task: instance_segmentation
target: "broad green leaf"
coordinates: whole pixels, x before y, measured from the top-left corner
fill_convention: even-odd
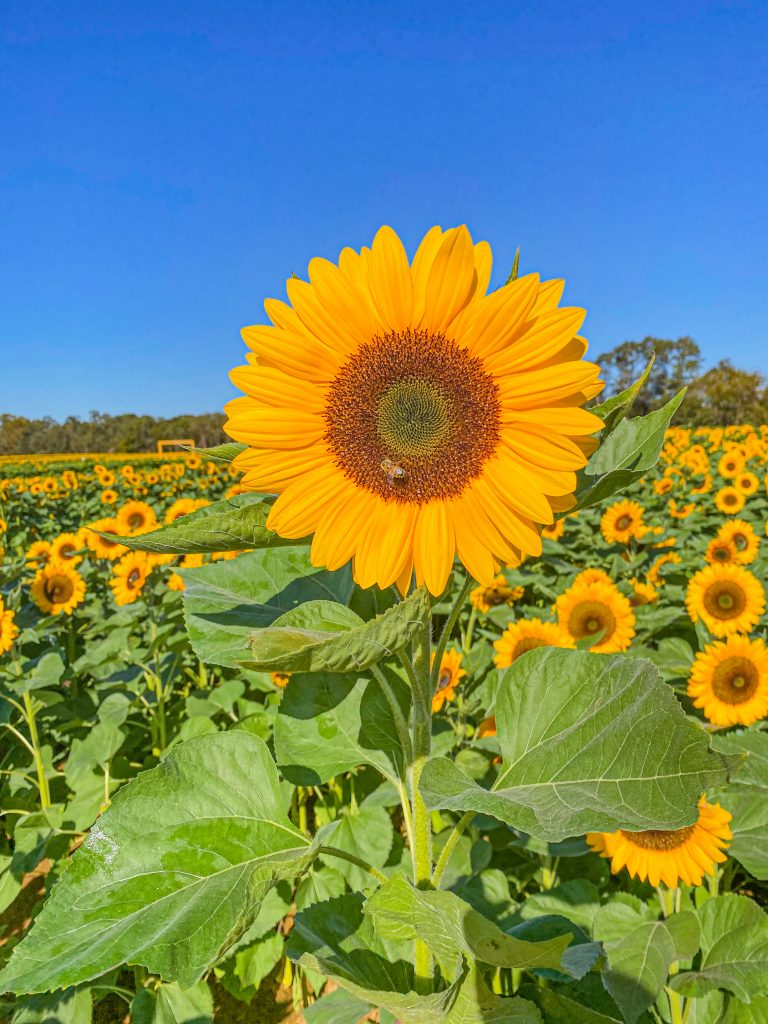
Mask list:
[[[365,913],[373,918],[377,933],[383,937],[406,941],[421,937],[428,944],[448,981],[454,981],[460,975],[464,958],[473,959],[497,967],[514,967],[530,969],[536,967],[560,968],[564,951],[568,948],[572,936],[566,935],[539,942],[526,941],[506,934],[452,891],[425,891],[417,889],[402,875],[397,875],[373,893],[366,904]]]
[[[308,839],[287,820],[277,771],[265,744],[245,731],[211,734],[175,747],[163,762],[120,789],[56,886],[26,938],[15,948],[9,964],[0,974],[0,989],[23,993],[50,990],[88,981],[123,964],[138,964],[185,988],[195,983],[249,927],[267,893],[279,881],[303,873],[316,854]]]
[[[285,612],[306,601],[317,600],[346,603],[352,593],[353,585],[348,568],[334,573],[313,568],[307,549],[264,550],[242,555],[235,559],[180,571],[185,583],[184,602],[187,631],[196,654],[204,662],[233,667],[248,659],[248,640],[255,630],[269,626]]]
[[[56,651],[50,651],[42,656],[38,661],[25,664],[23,674],[18,677],[10,677],[14,689],[19,695],[39,689],[56,688],[65,670],[64,662],[61,655]]]
[[[722,989],[748,1004],[756,997],[768,994],[768,918],[760,907],[745,896],[730,894],[707,900],[697,912],[701,928],[702,957],[698,970],[679,974],[669,982],[672,988],[689,996],[698,997],[716,989]]]
[[[577,499],[576,510],[590,507],[623,490],[630,484],[639,479],[656,464],[664,441],[665,432],[673,416],[682,402],[685,395],[685,388],[663,407],[644,416],[621,420],[616,428],[594,453],[581,475],[581,482],[576,494]],[[598,478],[593,482],[589,482],[591,478]]]
[[[733,834],[733,840],[728,849],[728,854],[743,865],[752,875],[761,880],[768,880],[768,732],[744,732],[736,734],[715,735],[712,746],[724,753],[745,758],[734,773],[729,784],[718,792],[717,797],[722,806],[732,813],[731,827]]]
[[[524,921],[544,915],[551,914],[561,915],[592,934],[594,918],[600,904],[600,895],[596,886],[587,880],[575,879],[565,882],[549,890],[536,893],[528,897],[520,908],[520,914]]]
[[[421,587],[409,597],[366,623],[347,607],[325,601],[310,601],[280,616],[272,625],[252,633],[249,640],[250,652],[243,661],[249,667],[268,671],[277,670],[296,672],[359,672],[402,649],[422,628],[429,610],[429,598]]]
[[[131,1005],[131,1024],[213,1024],[213,998],[207,983],[202,981],[190,988],[182,989],[177,984],[162,984],[156,989],[143,988],[136,994]]]
[[[285,943],[282,934],[275,932],[269,932],[261,938],[238,950],[228,964],[220,979],[226,988],[238,998],[246,1000],[253,997],[263,981],[283,957]],[[228,984],[230,970],[232,979],[236,984],[236,988]]]
[[[603,928],[602,907],[595,917],[594,936],[603,943],[608,962],[602,972],[603,983],[621,1010],[626,1022],[633,1024],[647,1008],[655,1002],[666,984],[670,965],[679,960],[692,958],[699,949],[699,924],[695,913],[687,911],[673,915],[662,921],[645,921],[628,907],[624,907],[627,927],[620,937],[616,935],[615,922],[611,921],[607,928]]]
[[[621,1024],[622,1018],[618,1010],[613,1013],[602,1011],[583,1004],[570,996],[567,992],[548,989],[543,989],[540,994],[540,1000],[541,1006],[544,1011],[547,1024]]]
[[[590,408],[591,412],[602,419],[605,425],[601,433],[603,438],[607,438],[613,431],[618,424],[625,416],[648,379],[655,360],[655,353],[641,375],[631,386],[603,402]]]
[[[265,527],[272,504],[261,495],[241,494],[228,499],[223,499],[181,517],[173,522],[143,534],[120,537],[120,543],[133,550],[172,554],[201,553],[295,546],[302,541],[286,540]]]
[[[18,1000],[14,1007],[13,1015],[10,1020],[10,1024],[91,1024],[93,1011],[91,990],[87,988],[72,989],[59,993],[26,997]]]
[[[372,765],[388,778],[398,779],[402,758],[401,745],[392,711],[376,680],[348,674],[317,673],[293,676],[283,695],[275,725],[275,747],[276,759],[287,779],[297,785],[318,785],[337,775],[366,763]],[[393,672],[388,677],[403,712],[403,720],[407,720],[410,698],[410,690]]]
[[[420,787],[429,808],[486,813],[538,838],[554,842],[589,831],[676,829],[694,822],[701,793],[725,781],[728,759],[709,750],[708,738],[698,725],[687,719],[669,687],[660,680],[657,670],[647,661],[583,652],[543,648],[527,653],[502,675],[496,699],[496,718],[503,763],[493,790],[483,790],[446,758],[434,758],[424,767]]]
[[[301,1012],[306,1024],[357,1024],[372,1008],[370,1003],[362,1001],[340,987],[329,994],[322,997]]]

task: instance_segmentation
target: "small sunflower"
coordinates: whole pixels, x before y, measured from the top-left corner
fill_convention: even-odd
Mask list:
[[[122,557],[113,569],[113,578],[109,581],[117,605],[122,606],[135,602],[140,596],[152,567],[144,552],[130,551]]]
[[[550,525],[544,526],[541,533],[542,538],[548,539],[554,541],[560,540],[564,534],[565,530],[565,518],[560,518]]]
[[[71,562],[51,559],[39,568],[30,586],[30,594],[41,611],[52,614],[70,614],[84,600],[86,588],[85,582]]]
[[[5,608],[2,597],[0,597],[0,654],[3,654],[10,650],[14,641],[19,634],[19,630],[14,620],[15,616],[13,611]]]
[[[615,503],[606,510],[601,518],[600,529],[605,540],[609,543],[628,544],[630,540],[641,538],[647,530],[643,522],[644,509],[637,502],[629,500],[623,500]]]
[[[51,543],[41,540],[32,543],[27,550],[25,556],[25,560],[28,566],[33,569],[37,569],[50,560],[51,556]]]
[[[563,594],[558,597],[555,606],[560,626],[568,633],[574,644],[595,638],[596,642],[587,646],[595,653],[613,653],[627,650],[635,634],[635,617],[628,599],[613,584],[597,581],[592,583],[580,583],[572,586]]]
[[[714,636],[723,637],[735,633],[749,633],[760,619],[765,607],[765,595],[761,583],[749,570],[734,564],[709,565],[695,574],[689,582],[686,597],[686,606],[690,617],[694,622],[700,618]]]
[[[698,495],[708,493],[711,491],[713,484],[713,479],[710,473],[706,473],[703,478],[700,484],[691,488],[690,493],[692,495]]]
[[[735,514],[741,511],[744,507],[746,499],[743,493],[735,487],[728,486],[720,489],[715,496],[715,504],[718,510],[726,514]]]
[[[79,533],[63,533],[51,542],[51,558],[55,560],[64,560],[69,562],[73,565],[78,564],[82,559],[81,551],[86,545],[86,543]]]
[[[467,672],[461,667],[462,653],[454,649],[450,649],[445,651],[441,659],[436,691],[432,699],[432,712],[435,713],[441,710],[445,702],[452,702],[456,695],[456,688]]]
[[[671,478],[665,477],[659,480],[653,482],[653,486],[654,492],[660,496],[668,493],[673,490],[674,484]]]
[[[733,520],[723,524],[720,528],[717,535],[718,539],[726,541],[734,547],[736,553],[735,560],[738,564],[747,565],[754,561],[759,551],[759,539],[756,532],[750,523],[740,520]]]
[[[680,504],[674,499],[670,499],[668,503],[668,512],[671,517],[677,519],[684,519],[691,515],[696,509],[695,503],[691,502],[684,504]]]
[[[479,739],[496,736],[497,734],[497,726],[495,716],[489,716],[480,722],[478,726],[475,735]]]
[[[549,622],[535,619],[521,619],[509,624],[500,637],[493,645],[497,652],[493,659],[497,668],[506,668],[528,651],[547,646],[563,648],[573,648],[574,644],[571,638],[557,623]]]
[[[473,589],[470,593],[471,606],[484,613],[490,612],[491,608],[503,605],[511,606],[523,596],[524,590],[523,586],[511,587],[503,575],[498,575],[488,587],[480,587]]]
[[[578,573],[571,582],[571,587],[589,583],[600,582],[613,585],[613,581],[610,576],[605,570],[595,567],[590,567]]]
[[[181,517],[197,510],[210,504],[206,499],[200,499],[182,498],[177,500],[166,510],[164,519],[166,524],[174,522]]]
[[[502,566],[521,556],[541,554],[541,528],[572,503],[577,471],[584,467],[602,421],[581,406],[602,389],[598,365],[583,361],[587,344],[578,334],[584,310],[558,307],[563,282],[543,282],[530,274],[487,294],[492,255],[486,242],[475,244],[465,226],[443,231],[437,226],[428,232],[410,263],[395,231],[383,226],[368,249],[342,251],[337,265],[321,258],[310,261],[308,282],[293,277],[286,283],[291,306],[271,299],[264,304],[273,325],[247,327],[242,334],[252,353],[250,365],[233,370],[232,380],[245,394],[229,403],[226,433],[249,446],[233,460],[250,490],[278,493],[266,525],[285,538],[312,537],[312,564],[337,569],[351,560],[356,583],[408,590],[413,573],[435,595],[444,590],[456,556],[479,583],[488,587]]]
[[[724,538],[716,537],[708,544],[705,554],[706,561],[710,564],[724,564],[737,563],[737,552],[735,546],[729,541]]]
[[[765,717],[768,712],[768,650],[762,640],[732,634],[724,641],[716,641],[696,655],[688,682],[688,693],[696,707],[702,709],[707,720],[716,726],[749,725]]]
[[[610,871],[617,875],[625,866],[631,876],[656,886],[662,882],[670,888],[676,887],[680,881],[692,886],[700,885],[705,875],[713,874],[715,864],[724,862],[728,856],[723,852],[733,837],[729,824],[732,815],[716,803],[711,805],[703,797],[700,802],[698,819],[694,824],[677,830],[651,830],[640,832],[618,831],[614,833],[588,833],[586,840],[591,849],[603,857],[611,860]]]
[[[123,505],[118,511],[115,518],[120,532],[124,535],[139,534],[155,528],[157,524],[157,519],[154,511],[151,506],[142,501],[130,500]]]
[[[112,560],[120,558],[128,549],[117,540],[120,535],[116,519],[112,518],[102,518],[87,525],[86,532],[86,543],[95,556]],[[102,533],[113,535],[114,540],[101,536]]]
[[[655,603],[658,599],[659,593],[656,587],[650,583],[641,581],[633,577],[630,581],[633,591],[629,599],[631,607],[634,608]]]
[[[118,500],[118,493],[114,489],[108,488],[102,491],[101,498],[102,503],[109,505],[115,504]]]
[[[291,672],[280,672],[276,671],[270,673],[270,680],[278,689],[283,689],[287,686],[292,674]]]
[[[650,568],[647,573],[647,580],[655,586],[664,582],[660,571],[667,565],[681,564],[682,560],[678,554],[674,552],[667,552],[656,559]]]
[[[726,479],[730,479],[734,477],[744,469],[745,461],[744,456],[734,450],[724,453],[718,463],[718,471],[721,477]]]
[[[753,495],[758,491],[760,484],[758,476],[754,473],[750,471],[745,471],[734,477],[734,484],[744,495],[749,496]]]

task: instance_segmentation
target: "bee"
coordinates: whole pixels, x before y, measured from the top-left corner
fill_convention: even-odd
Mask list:
[[[387,457],[380,462],[380,467],[384,473],[390,486],[395,486],[396,482],[404,482],[407,477],[407,471]]]

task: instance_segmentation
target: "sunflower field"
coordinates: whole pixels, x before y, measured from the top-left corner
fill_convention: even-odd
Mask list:
[[[16,1024],[272,1024],[440,1024],[611,1024],[741,1024],[768,1020],[768,665],[765,610],[768,426],[669,427],[684,396],[643,417],[630,408],[643,382],[599,404],[599,368],[585,359],[581,310],[558,306],[563,283],[516,276],[487,295],[491,251],[461,229],[430,231],[410,263],[393,231],[381,229],[370,250],[310,264],[310,281],[288,281],[289,304],[266,301],[271,325],[245,328],[250,361],[231,375],[243,394],[228,406],[230,444],[174,455],[93,455],[0,461],[0,1018]]]

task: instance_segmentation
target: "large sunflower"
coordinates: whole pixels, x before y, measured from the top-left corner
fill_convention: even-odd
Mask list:
[[[699,818],[694,824],[677,830],[652,830],[640,832],[618,831],[614,833],[588,833],[585,839],[592,850],[611,861],[611,872],[616,874],[625,867],[631,876],[658,886],[662,882],[672,889],[681,881],[691,886],[700,885],[705,875],[713,874],[715,864],[724,862],[728,857],[723,851],[732,838],[730,826],[731,814],[717,804],[709,804],[703,797],[699,804]]]
[[[588,641],[594,637],[595,641],[589,648],[596,653],[612,653],[624,651],[629,647],[635,634],[635,617],[629,600],[613,584],[599,581],[588,583],[577,583],[557,598],[555,607],[561,628],[566,631],[574,643]]]
[[[338,265],[316,258],[309,264],[309,283],[293,278],[286,283],[291,306],[271,299],[264,304],[273,325],[245,328],[250,365],[233,370],[232,380],[246,395],[228,404],[227,434],[250,446],[234,460],[249,489],[279,494],[266,525],[288,539],[312,536],[312,563],[335,569],[352,559],[354,577],[361,586],[397,584],[405,592],[413,574],[435,594],[443,592],[456,554],[479,583],[489,586],[502,564],[541,552],[540,528],[572,504],[577,471],[584,466],[602,421],[580,407],[602,389],[597,365],[583,361],[587,343],[577,335],[585,311],[558,307],[563,284],[529,275],[487,294],[492,255],[486,242],[474,245],[466,226],[444,231],[435,226],[427,233],[410,264],[394,230],[383,226],[370,249],[342,251]]]
[[[509,624],[498,640],[493,643],[497,652],[493,660],[498,668],[504,668],[510,665],[526,652],[545,646],[572,648],[574,644],[570,636],[557,623],[547,622],[537,619],[522,619]]]
[[[86,587],[83,579],[70,562],[51,559],[39,568],[31,584],[30,592],[33,599],[41,611],[52,614],[70,614],[84,600]]]
[[[603,537],[609,543],[628,544],[631,539],[640,538],[645,534],[646,528],[643,522],[644,511],[641,505],[637,502],[625,499],[615,503],[608,508],[602,516],[600,526]]]
[[[762,640],[734,635],[723,641],[714,642],[696,655],[688,682],[688,693],[696,707],[702,709],[707,720],[718,726],[749,725],[765,717],[768,712],[768,650]]]
[[[765,607],[765,594],[760,581],[748,570],[738,565],[726,563],[708,566],[695,574],[689,582],[686,597],[686,606],[691,619],[695,621],[700,618],[711,632],[718,637],[724,637],[733,633],[749,633],[760,619]]]

